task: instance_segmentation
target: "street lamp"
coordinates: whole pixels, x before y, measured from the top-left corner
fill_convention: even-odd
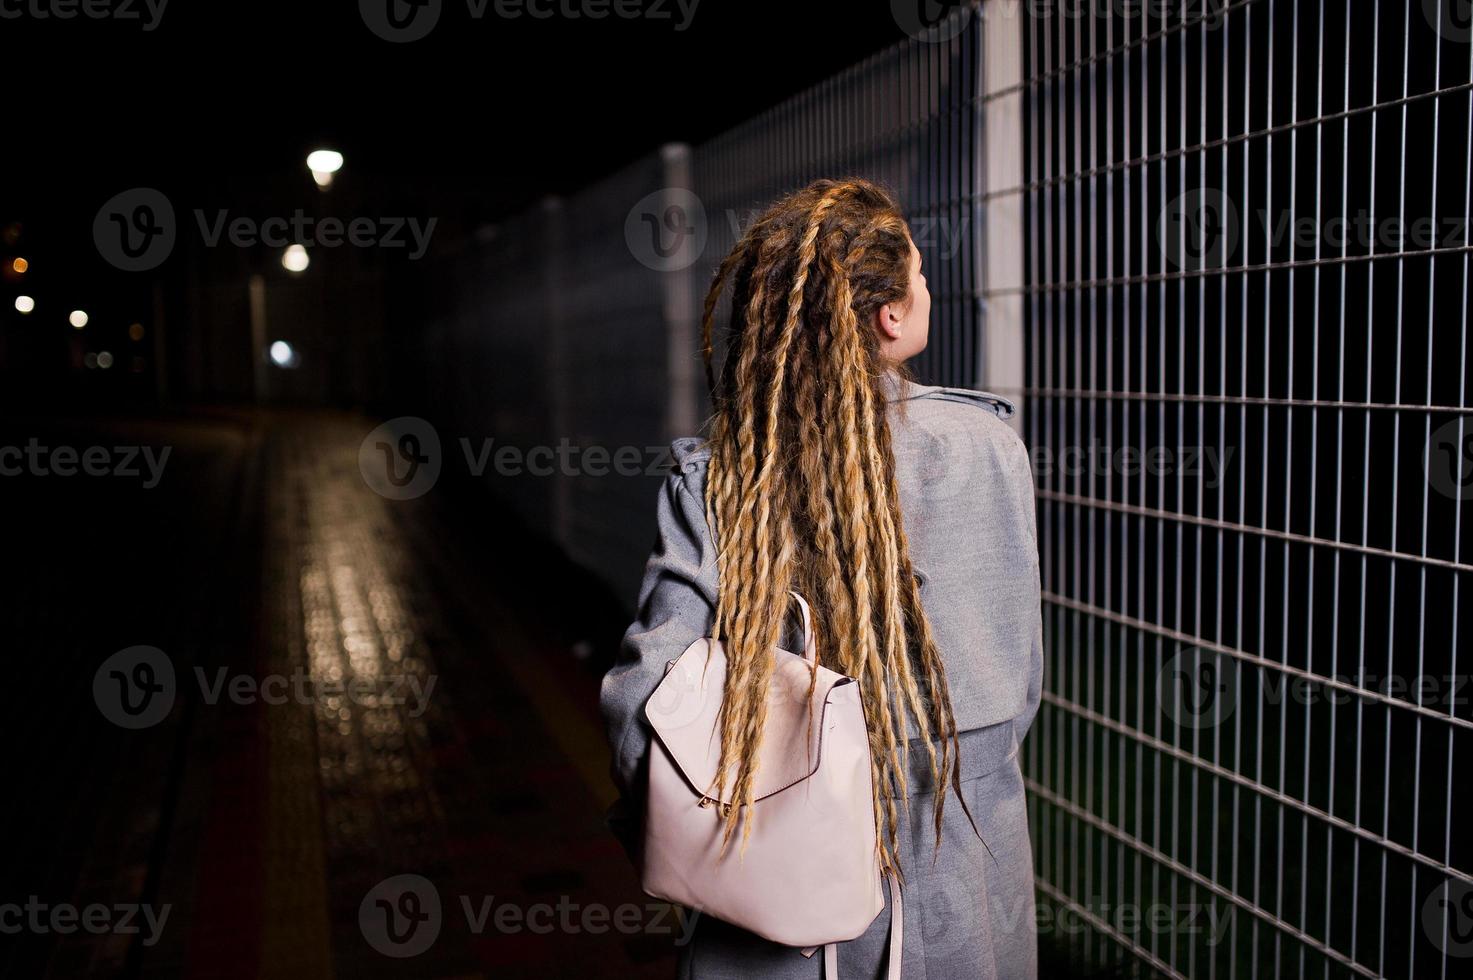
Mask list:
[[[341,167],[343,163],[343,157],[341,153],[333,150],[325,149],[319,149],[310,153],[307,158],[307,164],[312,173],[315,182],[322,188],[327,188],[332,182],[334,175]]]

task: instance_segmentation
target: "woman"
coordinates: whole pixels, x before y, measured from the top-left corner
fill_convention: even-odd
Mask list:
[[[610,810],[610,824],[634,856],[651,733],[640,711],[671,661],[700,636],[724,641],[728,668],[721,736],[722,766],[739,801],[748,796],[774,645],[798,650],[788,609],[790,588],[805,597],[815,613],[820,663],[860,680],[872,751],[883,859],[904,881],[904,977],[1013,978],[1036,975],[1032,866],[1018,748],[1038,705],[1042,665],[1040,599],[1032,481],[1024,445],[1004,422],[1013,406],[987,393],[915,384],[902,366],[927,344],[930,299],[918,254],[895,200],[871,182],[822,180],[778,202],[754,223],[719,269],[704,308],[705,357],[714,408],[708,440],[680,439],[673,446],[677,465],[658,498],[659,537],[640,589],[639,614],[600,693],[622,799]],[[694,979],[819,977],[822,961],[704,916],[680,952],[680,976]],[[883,977],[890,913],[886,907],[863,936],[838,947],[844,979]],[[733,312],[719,384],[712,372],[712,320],[719,296],[729,282]]]

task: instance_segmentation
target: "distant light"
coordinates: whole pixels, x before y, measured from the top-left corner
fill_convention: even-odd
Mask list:
[[[35,302],[33,298],[27,295],[21,295],[16,297],[15,302],[15,309],[21,313],[26,314],[32,312],[35,306]]]
[[[86,326],[89,321],[88,316],[85,311],[79,310],[74,310],[69,315],[69,321],[72,326],[77,329],[81,329]]]
[[[111,367],[114,361],[113,355],[107,351],[102,351],[97,356],[97,363],[100,368],[107,369]]]
[[[272,343],[269,348],[269,356],[276,365],[283,368],[292,368],[296,366],[298,359],[297,354],[291,345],[285,341],[278,340]]]
[[[12,263],[12,267],[15,272],[23,274],[28,270],[29,264],[25,258],[21,257],[16,257]]]
[[[88,352],[84,358],[84,364],[89,369],[97,368],[98,359],[96,354],[92,352]]]
[[[307,158],[307,164],[317,184],[322,187],[328,187],[332,182],[333,176],[341,167],[343,163],[343,155],[335,150],[319,149],[309,154]]]
[[[282,264],[289,272],[300,272],[308,268],[310,261],[307,251],[301,244],[292,244],[285,251],[282,258]]]
[[[145,333],[144,326],[140,323],[133,323],[129,328],[128,334],[130,339],[136,342],[141,341]]]

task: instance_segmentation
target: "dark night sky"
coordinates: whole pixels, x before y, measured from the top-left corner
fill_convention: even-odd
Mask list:
[[[641,18],[498,17],[495,3],[584,9],[614,0],[493,0],[476,19],[465,0],[444,0],[439,21],[425,39],[391,44],[370,31],[357,0],[261,0],[251,3],[166,0],[155,29],[145,30],[150,0],[0,0],[0,61],[5,67],[5,149],[0,161],[0,226],[24,229],[15,251],[33,261],[26,283],[40,305],[83,304],[130,319],[147,300],[148,277],[119,273],[101,260],[92,241],[92,222],[103,202],[129,187],[159,188],[180,208],[230,209],[234,213],[288,214],[303,201],[320,201],[303,161],[319,145],[340,149],[347,160],[330,208],[351,202],[368,213],[438,215],[437,245],[554,193],[569,193],[672,141],[699,143],[905,36],[888,0],[841,4],[698,0],[688,18],[676,0],[617,0],[645,13]],[[38,16],[34,12],[82,2],[130,12],[134,19]]]
[[[446,0],[438,26],[424,40],[392,45],[369,33],[354,1],[232,4],[171,0],[153,32],[134,22],[22,18],[0,21],[0,45],[8,80],[6,169],[28,189],[75,201],[79,191],[166,182],[196,171],[243,175],[297,165],[312,143],[336,144],[356,171],[423,181],[467,178],[491,211],[510,209],[545,193],[572,190],[669,140],[699,142],[903,36],[885,0],[846,4],[761,3],[750,0],[699,0],[685,30],[675,0],[631,0],[670,11],[670,19],[510,19],[469,16],[466,0]],[[13,4],[53,3],[57,0],[6,0]]]
[[[56,327],[65,309],[86,308],[102,329],[150,319],[158,280],[177,304],[201,275],[180,250],[152,274],[122,272],[101,258],[92,224],[104,202],[131,188],[160,189],[184,222],[201,214],[252,217],[291,215],[302,206],[321,215],[434,215],[436,249],[450,251],[480,228],[552,194],[571,193],[675,140],[696,145],[905,37],[901,21],[941,10],[932,0],[899,0],[917,5],[895,13],[890,0],[819,4],[746,0],[485,0],[415,0],[442,4],[438,21],[424,39],[390,44],[367,26],[386,0],[260,0],[249,4],[197,0],[0,0],[0,64],[4,64],[4,153],[0,157],[0,230],[20,233],[14,243],[0,242],[0,259],[23,254],[32,264],[23,282],[6,282],[36,298],[35,317],[0,308],[0,323],[11,340],[5,385],[54,389],[28,365],[63,363]],[[331,192],[320,194],[304,166],[307,152],[325,146],[343,151],[346,164]],[[541,11],[573,11],[583,16],[498,16],[530,5]],[[586,11],[616,4],[641,15],[588,18]],[[223,269],[232,284],[248,270]],[[128,17],[82,15],[89,8]]]

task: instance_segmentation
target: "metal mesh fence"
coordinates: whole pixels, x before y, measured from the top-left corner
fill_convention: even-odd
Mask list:
[[[1473,492],[1473,426],[1467,408],[1469,155],[1473,155],[1473,65],[1468,24],[1449,2],[1035,3],[991,0],[947,18],[707,144],[669,147],[577,195],[517,218],[449,275],[456,284],[432,345],[446,414],[522,442],[647,446],[696,431],[704,408],[697,315],[710,273],[760,206],[818,176],[862,174],[893,187],[911,215],[933,295],[932,345],[916,369],[926,381],[991,388],[1016,397],[1036,476],[1048,657],[1043,708],[1024,749],[1044,945],[1078,972],[1204,976],[1455,976],[1473,953],[1473,854],[1458,828],[1472,726],[1460,629],[1468,614],[1465,501]],[[651,538],[652,480],[581,476],[508,484],[526,513],[630,599]]]
[[[981,21],[972,9],[964,7],[906,42],[896,44],[693,151],[693,183],[705,207],[710,233],[695,272],[699,290],[709,282],[715,267],[760,210],[781,195],[822,177],[860,176],[885,184],[902,202],[923,262],[932,299],[931,345],[910,364],[918,376],[933,383],[973,386],[979,376],[981,254],[979,250],[980,108]]]
[[[1024,23],[1026,278],[1026,435],[1036,463],[1048,661],[1044,706],[1025,751],[1040,890],[1078,961],[1136,972],[1191,976],[1456,976],[1473,953],[1473,856],[1459,827],[1472,725],[1459,655],[1467,609],[1464,508],[1471,473],[1466,412],[1469,166],[1473,111],[1466,12],[1442,3],[1248,2],[1221,4],[1032,7]]]

